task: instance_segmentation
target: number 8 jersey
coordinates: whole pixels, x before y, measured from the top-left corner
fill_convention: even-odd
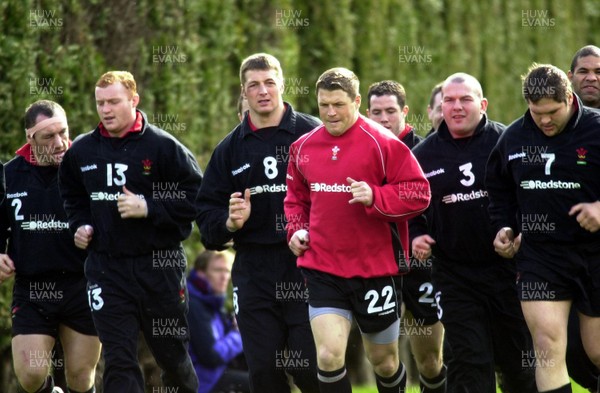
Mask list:
[[[263,244],[286,244],[286,223],[283,207],[283,200],[286,194],[286,172],[289,159],[290,145],[302,135],[319,125],[320,121],[312,116],[294,111],[290,104],[286,103],[286,110],[278,126],[256,130],[250,122],[248,116],[217,145],[207,166],[200,193],[200,212],[198,222],[203,242],[207,248],[218,248],[233,238],[236,245]],[[235,192],[242,192],[246,189],[250,189],[251,214],[248,220],[241,229],[232,234],[225,226],[228,215],[228,206],[230,195]]]

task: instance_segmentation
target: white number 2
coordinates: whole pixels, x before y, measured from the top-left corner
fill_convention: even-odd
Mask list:
[[[20,214],[19,213],[21,209],[22,205],[21,199],[17,198],[12,201],[11,205],[15,207],[15,213],[14,211],[15,217],[15,221],[19,221],[24,219],[24,216]]]

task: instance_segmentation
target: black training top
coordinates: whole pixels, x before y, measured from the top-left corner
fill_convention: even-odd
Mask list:
[[[291,143],[320,124],[319,120],[312,116],[294,111],[291,105],[286,103],[286,111],[278,127],[273,127],[252,131],[248,116],[217,145],[207,166],[200,193],[200,209],[198,223],[204,245],[208,248],[220,248],[233,238],[236,245],[251,244],[271,245],[276,244],[287,244],[286,222],[283,207],[283,201],[286,194],[286,176]],[[251,214],[242,229],[232,233],[227,230],[226,225],[230,195],[235,192],[243,192],[247,188],[251,190]]]
[[[197,215],[197,195],[203,177],[195,158],[188,149],[168,133],[149,123],[145,114],[139,111],[143,117],[142,132],[130,132],[120,139],[103,136],[98,128],[77,138],[65,155],[59,171],[59,181],[61,194],[65,201],[65,209],[68,215],[70,228],[74,232],[82,225],[93,225],[94,231],[89,250],[117,256],[134,256],[148,254],[155,250],[176,248],[191,232],[193,222]],[[121,219],[117,206],[117,197],[124,192],[124,187],[146,200],[148,208],[148,216],[144,218]]]

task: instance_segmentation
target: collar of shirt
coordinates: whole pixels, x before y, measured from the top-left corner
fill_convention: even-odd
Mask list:
[[[398,139],[402,140],[413,128],[412,126],[407,123],[406,122],[404,130],[402,130],[398,136]]]
[[[143,123],[143,118],[140,112],[136,110],[136,119],[133,125],[123,136],[124,137],[130,133],[135,133],[140,132],[142,131]],[[98,126],[99,128],[100,134],[105,137],[111,137],[111,136],[102,123],[101,121]]]
[[[248,122],[250,129],[254,132],[260,130],[252,123],[250,114],[249,112],[247,116],[248,118]],[[284,105],[285,108],[284,113],[284,117],[286,112],[287,112],[288,106],[285,102]]]
[[[30,164],[36,166],[38,165],[32,147],[30,143],[26,143],[26,144],[19,148],[15,153],[16,155],[21,156]],[[72,143],[71,139],[68,142],[68,146],[70,147]]]

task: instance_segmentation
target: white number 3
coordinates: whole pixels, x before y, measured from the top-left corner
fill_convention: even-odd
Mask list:
[[[464,179],[460,180],[460,181],[462,185],[467,187],[473,185],[475,181],[475,176],[471,170],[473,166],[471,162],[469,162],[465,164],[460,166],[459,168],[462,172],[467,178],[468,179]]]

